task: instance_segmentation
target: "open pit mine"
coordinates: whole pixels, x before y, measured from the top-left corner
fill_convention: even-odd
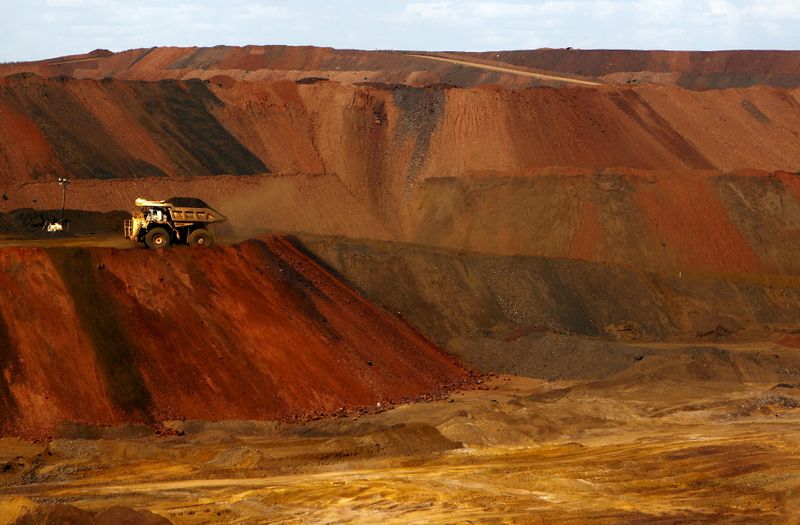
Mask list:
[[[0,523],[501,523],[794,523],[800,509],[800,52],[677,52],[546,50],[482,53],[371,52],[280,46],[108,50],[29,63],[0,64]],[[203,206],[179,210],[188,197]]]

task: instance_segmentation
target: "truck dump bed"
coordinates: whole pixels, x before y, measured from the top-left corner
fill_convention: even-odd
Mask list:
[[[227,220],[226,217],[212,208],[201,199],[182,197],[175,197],[166,201],[170,206],[173,222],[178,223],[190,222],[194,223],[199,222],[210,223],[221,222]]]
[[[221,222],[227,220],[227,218],[214,210],[210,208],[176,207],[172,207],[170,210],[174,223],[180,223],[189,222],[194,223],[201,222],[208,223]]]

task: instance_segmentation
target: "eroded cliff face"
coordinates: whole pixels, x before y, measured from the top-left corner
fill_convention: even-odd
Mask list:
[[[280,238],[271,238],[208,250],[176,249],[162,253],[92,249],[0,249],[0,422],[4,433],[44,438],[63,420],[105,425],[125,422],[156,423],[165,419],[287,419],[362,407],[437,393],[469,377],[458,365],[404,322],[369,303]]]

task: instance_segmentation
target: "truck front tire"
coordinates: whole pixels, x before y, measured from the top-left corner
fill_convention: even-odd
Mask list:
[[[148,248],[153,249],[162,249],[171,245],[171,239],[169,233],[165,228],[157,227],[148,231],[145,237],[145,243]]]
[[[205,229],[197,229],[192,231],[187,240],[189,246],[206,247],[210,247],[213,243],[213,237],[209,231]]]

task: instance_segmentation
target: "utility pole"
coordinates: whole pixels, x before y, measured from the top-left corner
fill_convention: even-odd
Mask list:
[[[67,177],[63,178],[59,177],[58,180],[59,185],[61,185],[63,190],[62,202],[61,213],[59,223],[63,226],[64,221],[65,217],[64,218],[67,189],[71,182]]]

